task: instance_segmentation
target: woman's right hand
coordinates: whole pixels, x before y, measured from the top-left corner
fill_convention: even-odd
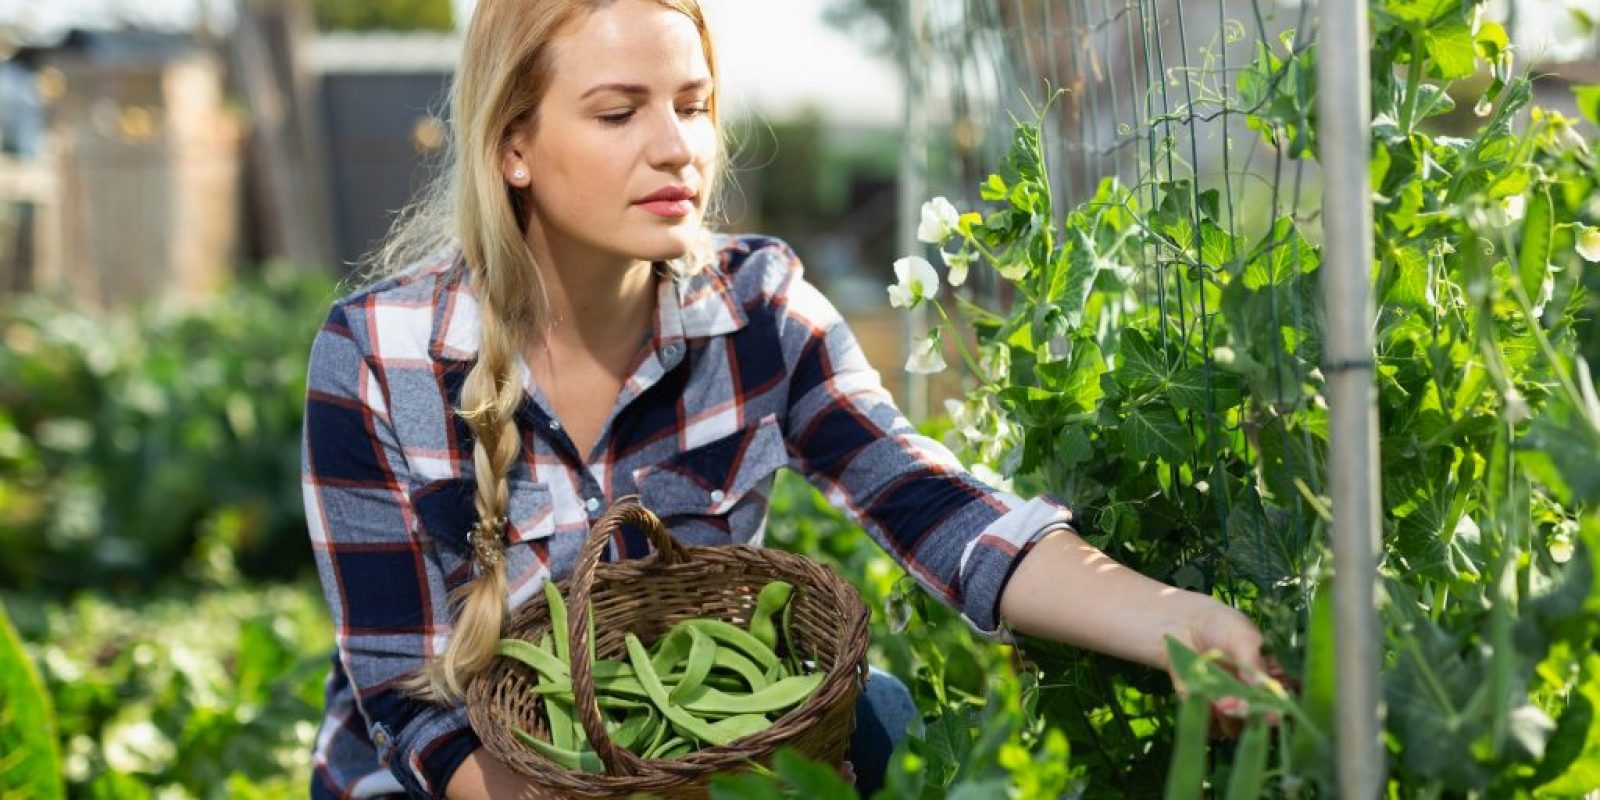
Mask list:
[[[480,747],[469,755],[456,770],[446,789],[445,796],[451,800],[502,800],[508,798],[519,800],[561,800],[561,795],[555,791],[536,785],[527,778],[515,772]]]

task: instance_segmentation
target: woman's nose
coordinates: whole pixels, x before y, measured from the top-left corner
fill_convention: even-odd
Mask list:
[[[650,157],[654,165],[682,165],[692,160],[693,148],[688,128],[691,123],[681,119],[675,109],[669,109],[652,132]]]

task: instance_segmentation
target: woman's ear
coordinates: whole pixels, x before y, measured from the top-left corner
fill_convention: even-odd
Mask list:
[[[531,183],[531,168],[524,155],[530,151],[528,144],[525,126],[518,124],[511,127],[503,138],[501,146],[503,179],[512,186],[518,188],[527,188]]]
[[[502,157],[502,171],[505,181],[512,186],[519,188],[525,188],[531,184],[530,170],[522,155],[522,151],[513,147],[508,144],[503,150]]]

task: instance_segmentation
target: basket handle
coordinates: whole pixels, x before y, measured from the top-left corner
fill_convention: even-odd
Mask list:
[[[605,729],[605,719],[598,706],[589,652],[589,603],[597,566],[605,548],[621,525],[631,523],[641,527],[658,551],[658,559],[665,564],[685,563],[689,558],[687,551],[665,528],[659,518],[640,503],[636,494],[618,499],[595,524],[586,539],[572,574],[567,601],[570,672],[575,712],[593,748],[611,776],[631,776],[642,772],[644,760],[632,752],[614,745]]]

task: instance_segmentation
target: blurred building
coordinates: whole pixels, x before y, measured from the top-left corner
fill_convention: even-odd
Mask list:
[[[181,35],[126,31],[72,31],[56,43],[21,48],[5,66],[7,90],[0,91],[0,114],[10,146],[0,162],[0,204],[13,225],[0,228],[0,252],[8,290],[62,294],[93,306],[121,305],[159,296],[183,301],[208,295],[221,279],[234,251],[238,227],[239,158],[243,124],[224,102],[222,65]]]
[[[0,202],[12,210],[8,216],[31,221],[25,236],[19,224],[0,245],[10,288],[62,294],[93,305],[119,305],[163,295],[180,300],[209,295],[223,275],[236,244],[241,122],[224,101],[222,65],[182,35],[128,31],[73,31],[54,44],[22,48],[7,66],[13,90],[1,98],[0,118],[10,119],[17,109],[28,122],[13,125],[19,146],[0,167],[11,179],[0,179]]]

